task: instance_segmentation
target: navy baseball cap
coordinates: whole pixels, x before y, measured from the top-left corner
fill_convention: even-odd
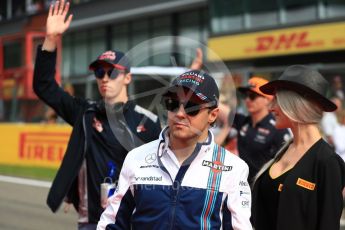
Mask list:
[[[175,94],[179,89],[184,88],[192,91],[197,97],[203,101],[208,102],[215,102],[215,105],[218,105],[219,97],[219,92],[218,87],[213,77],[203,71],[196,70],[192,70],[182,74],[173,80],[169,88],[163,94],[163,96],[167,96],[170,94]]]
[[[89,67],[90,70],[94,70],[101,65],[107,64],[111,65],[115,68],[121,70],[125,70],[129,72],[130,72],[130,63],[128,57],[122,52],[120,51],[110,50],[103,53],[99,56],[98,55],[97,59],[90,64]]]

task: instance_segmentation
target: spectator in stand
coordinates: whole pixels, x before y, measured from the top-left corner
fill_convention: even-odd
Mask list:
[[[287,129],[277,130],[275,127],[275,119],[269,111],[268,106],[273,97],[265,94],[259,90],[259,87],[267,83],[268,81],[259,77],[251,77],[246,86],[238,87],[238,91],[245,96],[245,103],[249,115],[245,115],[236,113],[232,126],[237,130],[237,144],[239,155],[249,166],[249,174],[248,181],[251,183],[254,177],[261,167],[267,162],[272,159],[277,151],[284,143],[290,139],[290,134]],[[226,132],[230,133],[231,127],[229,125],[222,128]],[[222,141],[217,135],[218,143]],[[221,130],[220,135],[224,134]]]
[[[340,110],[342,111],[338,112],[338,122],[339,122],[338,126],[335,127],[333,135],[333,142],[335,149],[336,153],[340,155],[345,162],[345,110]]]
[[[333,140],[334,133],[335,129],[339,124],[337,116],[338,111],[341,111],[342,107],[342,103],[340,99],[338,97],[334,97],[330,99],[337,107],[337,109],[335,111],[331,112],[324,112],[320,123],[321,125],[321,129],[326,140],[329,144],[333,146],[334,145]]]
[[[332,95],[338,98],[344,103],[345,99],[345,88],[344,90],[341,76],[338,75],[334,77],[332,81]]]

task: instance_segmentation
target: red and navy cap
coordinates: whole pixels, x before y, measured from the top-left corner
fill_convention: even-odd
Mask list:
[[[130,72],[130,64],[129,60],[125,54],[123,52],[119,51],[110,50],[103,53],[99,56],[98,55],[97,59],[90,64],[89,67],[90,70],[94,70],[95,69],[101,65],[108,64],[112,65],[115,68],[121,70],[125,70],[128,72]]]
[[[180,75],[180,76],[173,80],[170,86],[162,96],[166,96],[172,93],[177,93],[178,89],[185,88],[192,91],[195,95],[203,101],[208,102],[215,102],[216,105],[218,105],[219,96],[219,92],[218,87],[213,77],[203,71],[195,70],[191,70]]]

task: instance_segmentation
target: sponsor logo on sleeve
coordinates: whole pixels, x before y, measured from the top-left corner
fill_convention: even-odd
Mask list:
[[[250,206],[250,191],[247,190],[247,191],[240,190],[239,193],[240,191],[240,196],[242,200],[241,202],[242,208],[249,208]]]
[[[243,200],[241,203],[242,207],[245,208],[249,208],[250,206],[250,201],[248,200]]]
[[[250,193],[245,191],[240,191],[240,196],[243,197],[243,195],[250,195]]]
[[[247,181],[242,181],[242,179],[239,183],[239,186],[244,187],[250,186],[249,185]]]

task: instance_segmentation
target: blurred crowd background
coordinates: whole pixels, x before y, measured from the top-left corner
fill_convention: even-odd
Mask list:
[[[341,116],[344,103],[345,75],[345,0],[269,0],[265,1],[241,0],[78,0],[71,0],[71,12],[74,16],[72,24],[60,41],[57,62],[56,77],[66,91],[77,97],[99,99],[96,81],[91,71],[87,69],[88,64],[95,59],[101,50],[113,49],[128,52],[132,65],[133,82],[129,87],[129,95],[140,105],[160,115],[159,106],[152,106],[157,89],[166,86],[176,75],[175,66],[188,67],[195,57],[197,48],[202,48],[204,69],[211,72],[220,87],[222,108],[231,108],[243,114],[248,112],[241,94],[233,90],[245,84],[251,77],[256,76],[270,80],[276,79],[287,66],[294,64],[308,65],[317,70],[329,81],[331,88],[328,94],[340,106],[336,113],[327,113],[320,126],[326,139],[332,144],[335,126],[343,126],[344,120]],[[53,0],[2,0],[0,6],[0,125],[5,137],[1,143],[6,144],[5,153],[0,163],[8,163],[8,155],[17,155],[16,159],[9,162],[23,162],[19,156],[30,154],[34,156],[44,154],[52,147],[59,157],[55,159],[61,159],[64,147],[51,141],[49,146],[38,147],[26,138],[33,128],[25,129],[14,128],[8,124],[43,124],[65,124],[54,112],[38,99],[32,89],[32,78],[37,45],[43,42],[47,11]],[[236,152],[236,132],[230,132],[226,139],[232,151]],[[221,128],[226,118],[220,117],[217,127]],[[163,67],[168,69],[146,69],[147,66]],[[227,72],[217,67],[220,63],[227,68]],[[160,117],[164,126],[165,117]],[[60,164],[56,161],[54,167]]]

